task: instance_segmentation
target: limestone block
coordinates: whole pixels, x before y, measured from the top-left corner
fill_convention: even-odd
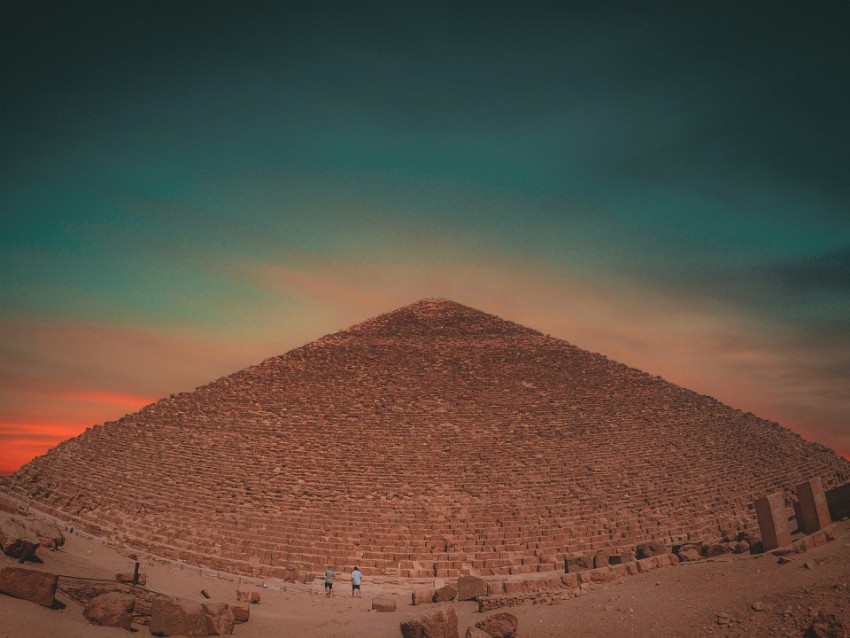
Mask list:
[[[479,622],[477,622],[475,626],[485,632],[491,638],[513,638],[517,637],[518,620],[514,615],[506,612],[499,612]]]
[[[459,638],[457,615],[453,607],[449,606],[436,612],[407,622],[401,623],[400,627],[402,638]]]
[[[201,605],[206,617],[208,632],[212,635],[228,635],[232,634],[234,629],[235,617],[233,612],[229,604],[222,602],[203,602]]]
[[[830,513],[820,477],[816,477],[797,486],[796,491],[800,506],[801,519],[799,523],[800,528],[808,535],[818,531],[831,523]]]
[[[428,588],[430,589],[418,589],[413,591],[411,595],[411,605],[419,605],[432,602],[436,590]]]
[[[160,597],[151,602],[151,616],[149,626],[151,634],[159,636],[184,636],[188,638],[202,638],[210,635],[207,623],[207,619],[201,604],[193,601],[164,597]]]
[[[7,555],[16,558],[20,558],[29,554],[34,554],[35,550],[39,547],[39,539],[37,535],[29,529],[23,521],[11,517],[5,516],[0,516],[0,548]]]
[[[453,585],[445,585],[434,592],[432,599],[434,603],[448,602],[453,600],[456,598],[458,591]]]
[[[457,587],[458,593],[456,598],[460,601],[472,600],[482,596],[487,595],[487,584],[483,579],[472,576],[464,576],[459,578]]]
[[[131,594],[120,592],[108,592],[92,598],[84,607],[83,614],[88,621],[95,625],[119,627],[130,631],[133,618],[133,612],[135,605],[135,597]]]
[[[755,500],[755,507],[763,544],[763,549],[767,551],[788,545],[791,541],[791,531],[786,514],[784,498],[781,491]]]
[[[5,567],[0,572],[0,593],[48,607],[53,605],[59,576],[46,572],[14,567]]]
[[[59,526],[52,522],[39,519],[27,521],[26,525],[38,538],[41,547],[55,550],[65,544],[65,537]]]

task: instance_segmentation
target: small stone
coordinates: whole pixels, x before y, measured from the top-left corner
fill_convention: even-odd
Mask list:
[[[721,625],[725,625],[729,623],[730,619],[729,614],[724,612],[716,613],[716,624]]]
[[[794,560],[785,556],[780,556],[777,561],[777,563],[781,565],[789,563],[793,561]]]
[[[753,611],[758,611],[756,612],[762,611],[766,608],[765,607],[764,603],[760,601],[757,601],[752,603],[751,608]]]
[[[812,570],[814,567],[814,566],[811,562],[807,561],[805,563],[804,561],[803,567],[808,570]]]

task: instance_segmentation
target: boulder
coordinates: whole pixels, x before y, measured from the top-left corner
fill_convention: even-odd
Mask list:
[[[201,606],[206,617],[208,631],[210,635],[231,635],[234,629],[235,617],[233,612],[229,604],[222,602],[202,602]]]
[[[461,601],[473,600],[479,597],[487,595],[487,584],[483,579],[473,576],[463,576],[458,579],[457,590],[457,599]]]
[[[453,600],[456,598],[458,591],[453,585],[445,585],[434,592],[432,599],[434,603],[448,602]]]
[[[397,603],[396,599],[383,597],[372,598],[372,610],[380,612],[395,612],[397,609]]]
[[[402,638],[459,638],[458,629],[458,619],[454,608],[450,606],[437,612],[400,624]]]
[[[134,595],[120,592],[108,592],[92,598],[84,607],[83,614],[88,621],[95,625],[119,627],[130,631],[135,601]]]
[[[151,605],[151,616],[149,626],[150,633],[157,636],[184,636],[188,638],[202,638],[210,635],[207,623],[207,618],[200,603],[192,601],[166,597],[161,597],[154,600]]]
[[[656,540],[639,545],[636,548],[636,555],[638,560],[649,558],[663,554],[666,554],[668,550],[662,542]]]
[[[19,559],[34,554],[40,543],[38,536],[27,527],[24,522],[12,517],[4,516],[0,518],[0,549],[7,555]]]
[[[250,615],[250,607],[249,603],[241,602],[237,602],[235,603],[230,603],[230,607],[234,617],[235,622],[241,623],[248,622]]]
[[[515,638],[517,634],[518,620],[514,615],[506,612],[502,612],[493,615],[475,624],[475,626],[480,629],[491,638]]]
[[[690,544],[692,545],[685,545],[680,548],[678,555],[681,562],[691,562],[701,560],[702,556],[699,549],[696,545]]]
[[[54,599],[58,581],[58,576],[50,573],[14,567],[5,567],[0,572],[0,593],[31,602],[50,608],[54,603]]]
[[[27,527],[38,537],[41,547],[53,550],[57,549],[65,544],[65,538],[59,526],[54,523],[44,520],[39,519],[27,522]]]
[[[413,591],[411,595],[411,604],[415,606],[415,605],[419,605],[432,602],[436,590],[430,589],[418,589]]]

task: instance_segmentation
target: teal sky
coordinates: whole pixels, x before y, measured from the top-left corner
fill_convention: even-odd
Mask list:
[[[442,296],[508,317],[789,426],[846,454],[850,453],[850,50],[845,31],[850,12],[847,3],[504,3],[2,2],[0,301],[0,435],[9,441],[42,435],[44,424],[62,424],[70,432],[139,407],[102,397],[158,398],[196,385],[421,297]]]

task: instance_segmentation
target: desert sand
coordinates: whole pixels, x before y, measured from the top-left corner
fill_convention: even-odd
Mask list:
[[[519,632],[524,638],[571,637],[732,635],[736,636],[803,636],[817,612],[832,613],[850,628],[850,521],[844,520],[830,528],[835,540],[781,564],[774,554],[727,556],[660,569],[597,585],[573,598],[502,608],[519,618]],[[351,599],[347,573],[338,576],[336,596],[325,599],[319,574],[312,584],[297,584],[212,575],[195,567],[143,557],[139,560],[150,590],[201,602],[204,589],[216,600],[234,601],[237,588],[261,591],[261,602],[251,606],[250,621],[236,626],[233,635],[239,638],[263,638],[271,636],[336,637],[351,636],[398,637],[400,622],[431,612],[441,604],[410,605],[410,593],[414,586],[409,581],[365,578],[362,599]],[[56,594],[60,609],[49,609],[0,594],[0,638],[97,637],[127,636],[125,630],[92,626],[83,618],[81,606],[60,591]],[[132,572],[134,560],[97,538],[81,534],[68,534],[65,546],[57,551],[39,550],[40,563],[27,562],[25,566],[66,576],[109,579],[119,572]],[[452,602],[459,617],[459,633],[483,618],[475,602]],[[398,611],[386,613],[371,611],[371,599],[376,596],[398,597]],[[0,555],[0,567],[19,565],[14,559]],[[151,635],[147,627],[133,625],[139,636]],[[753,603],[763,603],[763,610],[753,610]]]

